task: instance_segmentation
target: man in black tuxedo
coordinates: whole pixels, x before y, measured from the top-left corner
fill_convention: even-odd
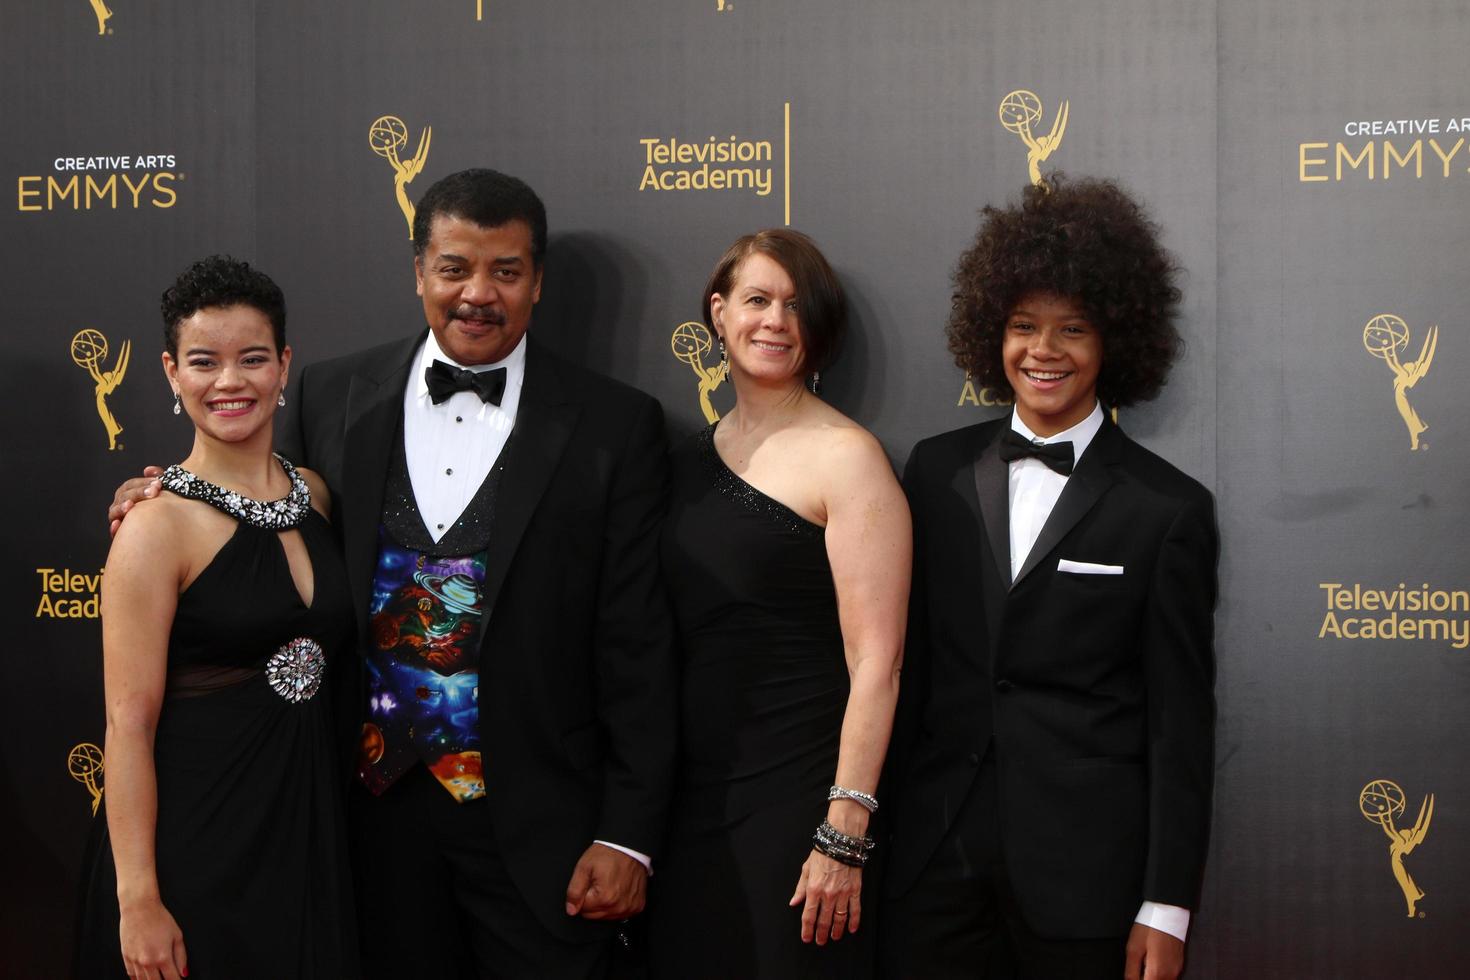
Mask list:
[[[338,713],[351,729],[349,757],[360,781],[351,798],[366,969],[385,976],[446,976],[466,966],[485,976],[595,976],[606,970],[614,923],[641,911],[650,857],[659,846],[670,789],[675,732],[675,680],[670,625],[657,575],[657,532],[666,494],[665,435],[656,400],[559,358],[526,336],[541,287],[546,236],[545,210],[529,186],[494,171],[474,170],[448,176],[426,191],[416,213],[414,266],[429,331],[300,371],[280,442],[282,453],[318,471],[329,485],[355,597],[366,667],[360,683],[343,685]],[[458,752],[441,755],[412,725],[401,731],[414,749],[393,766],[393,713],[381,710],[383,699],[446,701],[465,689],[466,673],[473,681],[479,731],[466,731],[463,716],[428,711],[418,717]],[[479,599],[453,621],[469,635],[434,650],[444,617],[425,626],[418,611],[440,594],[453,598],[454,574],[402,584],[388,567],[406,551],[422,567],[458,568],[460,590]],[[467,759],[470,776],[457,785],[453,772]],[[483,553],[480,569],[462,558]],[[393,606],[395,583],[407,604]]]
[[[642,910],[650,862],[661,841],[673,770],[676,684],[671,625],[658,575],[657,539],[666,496],[666,448],[661,409],[653,398],[554,356],[526,335],[542,284],[547,222],[542,202],[524,182],[488,169],[451,174],[427,190],[416,211],[414,268],[428,328],[401,340],[298,370],[277,444],[283,456],[317,471],[328,485],[356,606],[360,656],[334,670],[334,696],[347,774],[364,971],[374,977],[597,977],[607,973],[617,924]],[[129,481],[109,515],[120,520],[131,496],[154,494]]]
[[[1185,936],[1205,864],[1213,778],[1213,638],[1217,545],[1212,497],[1204,487],[1129,439],[1102,410],[1150,398],[1161,388],[1178,345],[1172,266],[1138,207],[1110,182],[1054,180],[1050,190],[1030,187],[1020,207],[987,210],[977,241],[959,264],[949,342],[958,362],[984,384],[1016,398],[1010,416],[925,440],[915,448],[904,475],[915,522],[914,596],[889,788],[893,840],[882,921],[884,974],[891,977],[1124,977],[1169,980],[1182,970]]]

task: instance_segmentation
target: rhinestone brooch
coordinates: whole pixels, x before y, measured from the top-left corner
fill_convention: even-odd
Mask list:
[[[276,693],[288,701],[297,703],[311,699],[320,688],[325,668],[325,657],[321,644],[308,637],[298,637],[283,645],[268,661],[265,668],[266,678]]]

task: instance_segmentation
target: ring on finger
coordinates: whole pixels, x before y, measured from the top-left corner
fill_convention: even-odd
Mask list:
[[[834,916],[844,916],[848,915],[848,910],[838,910],[834,912]]]

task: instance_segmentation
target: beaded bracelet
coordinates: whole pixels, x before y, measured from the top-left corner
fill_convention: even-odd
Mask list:
[[[853,852],[830,845],[825,844],[814,838],[813,846],[816,851],[844,865],[861,868],[866,865],[866,855],[857,852]]]
[[[829,789],[828,802],[840,799],[849,799],[863,806],[870,814],[875,813],[879,806],[877,799],[870,794],[836,785],[834,785]]]
[[[869,855],[867,849],[846,847],[818,833],[814,835],[813,842],[814,849],[823,854],[844,864],[861,868],[865,865]]]
[[[813,836],[813,847],[820,853],[846,865],[861,868],[865,865],[875,845],[874,839],[864,836],[852,836],[844,834],[831,825],[829,821],[824,820],[819,826]]]

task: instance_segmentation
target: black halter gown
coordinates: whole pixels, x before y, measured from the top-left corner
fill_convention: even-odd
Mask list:
[[[307,486],[283,459],[294,490],[284,501],[262,503],[240,498],[172,466],[164,478],[165,489],[212,503],[239,520],[236,532],[180,596],[169,641],[165,698],[156,729],[154,757],[157,777],[156,865],[162,900],[181,928],[191,978],[339,978],[359,975],[350,880],[326,673],[349,646],[353,614],[340,556],[329,524],[310,506]],[[78,974],[83,977],[124,977],[119,945],[116,875],[106,822],[105,808],[97,814],[87,857],[78,951]],[[291,576],[279,533],[293,528],[300,533],[313,566],[314,593],[310,607],[303,603]]]

